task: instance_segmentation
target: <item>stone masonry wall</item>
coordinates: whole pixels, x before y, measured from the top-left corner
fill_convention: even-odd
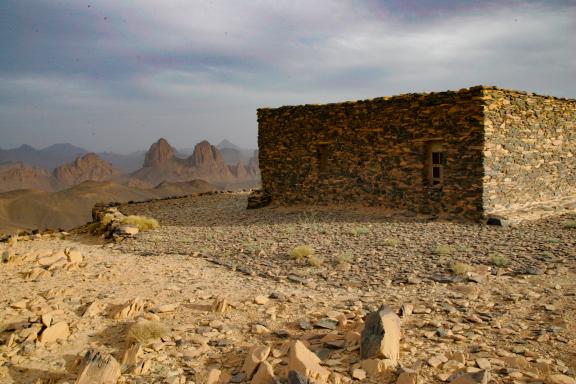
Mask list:
[[[534,95],[529,93],[492,88],[484,88],[485,113],[485,147],[484,206],[486,215],[494,214],[509,217],[519,214],[522,209],[539,204],[557,209],[560,201],[571,196],[576,197],[576,100]]]
[[[271,195],[273,204],[363,204],[407,212],[438,215],[442,217],[463,217],[476,220],[482,217],[482,181],[484,172],[482,158],[484,148],[483,127],[483,87],[476,87],[459,91],[424,94],[410,94],[353,102],[322,105],[289,106],[273,109],[258,109],[260,162],[263,189]],[[426,150],[430,141],[442,139],[445,152],[444,183],[442,188],[430,185],[426,170]]]

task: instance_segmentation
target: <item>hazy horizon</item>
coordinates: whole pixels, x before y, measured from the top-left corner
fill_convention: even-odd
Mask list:
[[[48,145],[38,147],[27,143],[23,143],[19,145],[8,147],[4,147],[0,146],[0,150],[13,150],[21,148],[23,146],[29,146],[37,150],[42,150],[57,145],[70,145],[88,151],[86,152],[101,153],[111,153],[123,155],[129,155],[141,152],[145,152],[149,150],[150,146],[159,140],[162,137],[159,137],[144,148],[128,151],[98,150],[68,142],[55,142]],[[169,140],[166,141],[179,152],[184,151],[189,151],[193,150],[195,145],[206,139],[202,139],[197,142],[190,145],[176,146]],[[224,140],[226,140],[235,146],[237,144],[226,139],[223,139],[217,142],[213,142],[209,141],[211,145],[217,146]],[[257,150],[257,144],[253,147],[247,147],[237,146],[243,150]]]
[[[6,0],[0,6],[0,148],[7,149],[27,144],[40,149],[56,143],[68,143],[97,152],[129,153],[146,149],[161,136],[178,149],[190,148],[205,138],[216,146],[224,138],[244,148],[256,148],[257,134],[256,108],[345,101],[416,92],[455,90],[481,84],[576,99],[576,2],[567,0],[417,0],[383,0],[253,1],[241,2],[180,0],[124,2],[109,0]]]

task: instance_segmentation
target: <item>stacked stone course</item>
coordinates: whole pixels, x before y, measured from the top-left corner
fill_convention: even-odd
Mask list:
[[[535,95],[530,93],[499,89],[491,87],[484,90],[484,114],[485,144],[484,159],[485,175],[483,180],[484,188],[484,204],[485,215],[513,216],[524,209],[540,205],[548,209],[561,208],[561,200],[575,201],[569,197],[576,197],[576,100],[565,99]]]
[[[575,101],[534,95],[490,87],[479,86],[457,91],[422,94],[411,94],[342,103],[258,109],[260,164],[263,190],[271,196],[273,203],[282,205],[293,204],[365,205],[382,207],[405,213],[477,220],[526,200],[534,201],[574,193],[574,142]],[[427,177],[427,146],[436,140],[442,141],[445,157],[442,187],[431,185]],[[535,177],[545,179],[542,191],[535,181]],[[520,183],[522,193],[516,194],[512,183]],[[544,168],[540,165],[543,153],[549,154]],[[542,141],[534,136],[534,130],[544,132]],[[529,164],[535,171],[525,172]]]

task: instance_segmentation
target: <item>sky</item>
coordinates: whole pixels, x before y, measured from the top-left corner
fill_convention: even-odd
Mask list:
[[[404,93],[454,90],[481,84],[530,91],[541,94],[576,98],[576,0],[209,0],[4,0],[0,1],[0,148],[13,148],[25,143],[39,148],[64,141],[95,151],[130,152],[147,148],[161,136],[178,148],[190,148],[204,138],[215,144],[224,138],[247,149],[257,147],[256,108],[356,100]]]

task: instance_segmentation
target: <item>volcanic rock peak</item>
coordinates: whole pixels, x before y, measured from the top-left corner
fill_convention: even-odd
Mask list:
[[[175,158],[176,151],[164,138],[160,138],[156,143],[152,144],[145,156],[144,167],[152,167],[163,163]]]
[[[213,164],[220,164],[224,165],[225,163],[221,153],[215,146],[211,145],[208,141],[205,140],[195,145],[193,153],[188,160],[192,165],[197,166],[201,166]]]

